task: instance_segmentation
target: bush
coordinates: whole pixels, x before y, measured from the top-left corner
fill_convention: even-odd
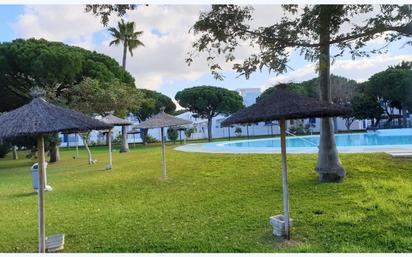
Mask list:
[[[301,135],[310,134],[310,125],[305,125],[304,127],[301,123],[300,125],[294,126],[292,126],[288,129],[289,133],[297,135]]]
[[[185,129],[184,135],[185,133],[186,139],[189,139],[191,136],[193,132],[194,134],[194,128],[190,128],[186,130]]]
[[[237,136],[241,136],[242,132],[242,129],[240,127],[236,127],[235,130],[236,137]]]
[[[157,139],[148,134],[147,134],[146,138],[146,142],[149,143],[155,143],[159,142]]]
[[[169,140],[174,142],[175,143],[178,137],[178,131],[174,128],[168,128],[167,131],[167,136]]]
[[[5,141],[4,141],[0,143],[0,158],[4,158],[10,151],[12,146],[9,142]]]

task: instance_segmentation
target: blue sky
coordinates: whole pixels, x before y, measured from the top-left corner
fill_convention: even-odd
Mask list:
[[[225,87],[231,89],[247,87],[259,87],[263,89],[278,82],[298,82],[316,77],[315,65],[307,62],[297,53],[293,51],[289,64],[294,70],[282,75],[270,74],[266,71],[254,73],[248,81],[242,77],[236,78],[237,74],[231,71],[231,65],[225,65],[224,69],[225,81],[217,81],[210,74],[204,58],[195,59],[194,65],[188,67],[184,61],[187,52],[191,50],[190,44],[193,40],[193,35],[187,33],[190,27],[197,18],[200,10],[204,10],[208,6],[168,6],[152,5],[148,7],[140,7],[126,18],[136,22],[138,29],[145,31],[141,39],[147,45],[136,50],[133,58],[128,56],[127,70],[135,77],[137,86],[159,91],[173,98],[176,92],[184,88],[200,85],[212,85]],[[0,41],[10,41],[16,38],[27,38],[34,37],[63,42],[106,54],[121,62],[121,47],[109,47],[110,37],[106,29],[100,24],[98,19],[89,14],[85,13],[83,5],[67,5],[49,6],[45,5],[29,6],[19,6],[0,5]],[[411,47],[400,48],[406,40],[390,45],[388,54],[373,56],[369,58],[361,58],[354,61],[348,56],[338,59],[332,66],[333,73],[361,81],[365,80],[375,73],[384,70],[388,65],[392,65],[404,60],[412,61],[412,54]],[[280,6],[256,6],[256,24],[265,24],[281,14]],[[246,56],[251,53],[252,49],[245,47],[238,52],[242,56]],[[379,47],[383,45],[383,40],[376,40],[367,47]],[[111,22],[110,26],[114,26],[117,21],[115,17]]]

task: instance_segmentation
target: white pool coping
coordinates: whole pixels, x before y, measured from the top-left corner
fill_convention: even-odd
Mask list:
[[[189,144],[181,146],[175,148],[175,150],[180,151],[187,152],[210,153],[235,154],[280,154],[280,147],[235,147],[225,146],[225,144],[235,143],[239,142],[256,141],[267,140],[270,138],[260,138],[262,139],[240,140],[224,141],[220,142],[206,143]],[[385,145],[363,146],[351,146],[337,147],[339,153],[376,153],[383,152],[387,153],[400,152],[412,152],[412,144],[406,144],[402,145]],[[287,147],[288,154],[311,154],[318,153],[318,147]],[[304,137],[303,135],[298,137]]]

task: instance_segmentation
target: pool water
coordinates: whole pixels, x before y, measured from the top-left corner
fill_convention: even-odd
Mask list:
[[[383,130],[378,130],[374,132],[364,133],[339,134],[335,135],[336,143],[338,150],[345,152],[376,152],[394,150],[405,150],[412,151],[412,129],[387,129]],[[176,150],[188,151],[207,152],[247,153],[267,153],[280,151],[280,138],[267,138],[265,139],[244,140],[219,142],[202,144],[194,144],[180,147]],[[311,136],[287,136],[286,141],[287,151],[304,152],[317,152],[319,143],[319,135]]]

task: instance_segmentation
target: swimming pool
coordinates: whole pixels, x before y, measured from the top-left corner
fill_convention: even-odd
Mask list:
[[[386,129],[384,130],[378,130],[374,132],[363,133],[339,134],[335,135],[336,143],[337,147],[340,152],[351,152],[355,153],[368,152],[405,151],[412,151],[412,129]],[[280,152],[280,138],[263,138],[265,139],[242,140],[234,141],[216,142],[200,144],[190,144],[182,146],[176,148],[176,150],[194,152],[227,153],[276,153]],[[318,151],[319,135],[311,136],[287,136],[286,141],[286,145],[288,153],[314,153]]]

